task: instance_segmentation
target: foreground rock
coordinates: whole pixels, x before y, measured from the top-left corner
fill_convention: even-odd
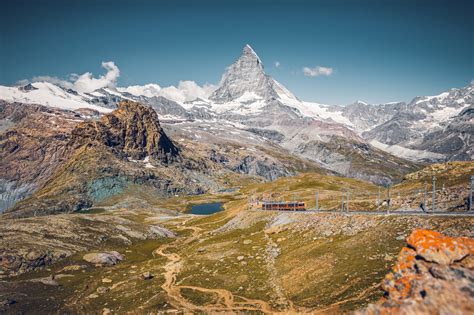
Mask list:
[[[391,272],[386,277],[382,284],[386,296],[377,304],[369,305],[366,310],[359,312],[359,314],[380,314],[390,313],[413,314],[472,314],[474,310],[474,239],[462,237],[454,238],[445,236],[437,232],[426,230],[416,230],[407,238],[407,246],[401,250],[397,263]]]
[[[124,259],[123,255],[115,251],[110,251],[112,252],[90,253],[89,253],[83,256],[83,259],[88,262],[91,263],[98,265],[105,266],[109,266],[116,265],[116,264]]]

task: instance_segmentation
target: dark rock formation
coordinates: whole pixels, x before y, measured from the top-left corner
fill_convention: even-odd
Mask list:
[[[142,104],[130,101],[123,101],[118,104],[118,109],[110,113],[103,116],[100,121],[91,121],[80,124],[72,131],[73,142],[76,146],[86,144],[88,145],[101,144],[113,149],[114,153],[120,156],[125,156],[136,160],[143,159],[148,156],[167,163],[173,161],[179,154],[179,150],[168,137],[164,132],[159,123],[157,113],[151,108]]]
[[[27,84],[23,86],[20,86],[18,89],[23,92],[28,92],[33,90],[37,90],[37,88],[35,87],[30,83]]]

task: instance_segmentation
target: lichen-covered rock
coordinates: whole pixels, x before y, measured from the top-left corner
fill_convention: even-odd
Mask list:
[[[399,255],[398,260],[391,273],[387,275],[382,284],[384,292],[384,298],[377,304],[371,304],[364,310],[357,312],[357,314],[386,314],[390,313],[405,314],[472,314],[474,310],[474,239],[462,237],[456,238],[445,236],[437,232],[426,230],[415,230],[407,239],[407,246],[402,249]]]
[[[474,251],[474,240],[467,238],[457,238],[447,237],[435,231],[421,230],[416,230],[408,237],[407,241],[408,245],[416,250],[417,254],[426,260],[432,262],[445,265],[451,264],[454,262],[462,259]]]

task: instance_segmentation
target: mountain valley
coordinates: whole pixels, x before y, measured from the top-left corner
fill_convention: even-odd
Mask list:
[[[129,313],[350,313],[373,314],[393,310],[451,311],[457,300],[465,314],[473,310],[467,292],[472,285],[474,221],[471,208],[473,161],[473,84],[434,96],[414,98],[410,103],[367,104],[360,101],[344,106],[304,102],[265,72],[261,58],[246,44],[238,60],[227,68],[218,86],[208,89],[206,94],[187,99],[164,96],[158,85],[118,87],[110,86],[87,92],[44,81],[0,88],[0,313],[29,313],[118,314]],[[261,210],[263,204],[304,204],[304,211]],[[216,204],[222,208],[209,215],[192,214],[192,206]],[[447,299],[446,308],[435,301],[431,294]],[[434,238],[427,251],[418,243]],[[428,234],[424,230],[435,230],[443,234]],[[459,295],[447,294],[446,286]]]

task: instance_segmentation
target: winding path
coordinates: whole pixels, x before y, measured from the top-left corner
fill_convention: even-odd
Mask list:
[[[273,313],[274,311],[270,305],[266,302],[261,300],[247,298],[235,295],[229,291],[224,289],[213,289],[196,286],[182,285],[176,285],[176,279],[177,275],[183,267],[183,263],[179,254],[166,252],[169,248],[176,247],[187,244],[199,238],[201,229],[197,227],[188,226],[182,229],[190,229],[193,231],[191,236],[184,238],[179,238],[172,243],[165,244],[156,249],[153,254],[159,255],[169,259],[165,265],[163,274],[165,281],[162,286],[169,298],[170,304],[177,309],[181,310],[192,311],[212,312],[221,311],[260,311],[266,313]],[[216,294],[217,298],[216,303],[208,305],[196,305],[184,298],[181,294],[181,289],[189,289],[206,293]],[[236,302],[234,297],[237,297],[244,302]]]

